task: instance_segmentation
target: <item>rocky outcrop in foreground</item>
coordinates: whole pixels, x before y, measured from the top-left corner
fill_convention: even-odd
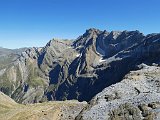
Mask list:
[[[159,120],[160,118],[160,68],[155,66],[148,66],[144,64],[139,65],[140,70],[135,71],[131,71],[130,73],[126,75],[122,81],[116,84],[110,86],[106,88],[101,92],[94,97],[90,102],[88,106],[84,108],[80,115],[75,119],[78,120]]]

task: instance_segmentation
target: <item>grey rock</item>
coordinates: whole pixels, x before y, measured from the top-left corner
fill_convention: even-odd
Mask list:
[[[160,78],[159,76],[160,72],[160,68],[158,67],[145,65],[145,66],[146,67],[136,71],[131,71],[130,73],[126,75],[122,81],[116,84],[110,86],[106,88],[92,99],[90,103],[81,113],[77,118],[77,120],[81,119],[86,120],[90,119],[95,120],[99,119],[100,120],[152,120],[158,120],[160,116],[159,117],[160,103],[159,105],[160,97],[159,86]]]

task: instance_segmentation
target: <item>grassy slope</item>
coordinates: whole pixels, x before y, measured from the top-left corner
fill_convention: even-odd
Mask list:
[[[84,107],[86,104],[85,102],[81,103],[80,103],[76,101],[64,101],[60,102],[56,101],[44,103],[33,104],[27,105],[23,105],[15,103],[14,101],[7,96],[2,93],[0,93],[0,120],[70,120],[68,119],[72,120],[75,118]]]

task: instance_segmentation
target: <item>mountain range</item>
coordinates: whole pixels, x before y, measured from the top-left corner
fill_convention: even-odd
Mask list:
[[[154,119],[159,120],[159,113],[160,107],[159,103],[160,97],[159,91],[160,85],[159,71],[160,57],[160,34],[151,34],[145,35],[138,31],[103,31],[93,28],[86,30],[86,32],[75,40],[63,40],[55,39],[51,40],[43,47],[25,48],[12,50],[0,48],[0,91],[11,97],[15,102],[23,104],[38,103],[50,101],[59,101],[70,100],[87,101],[88,104],[75,119],[80,120],[96,120],[100,119],[105,120],[105,119],[112,120],[150,120]]]

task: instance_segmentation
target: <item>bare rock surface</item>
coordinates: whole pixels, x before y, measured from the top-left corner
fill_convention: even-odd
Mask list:
[[[77,120],[79,119],[86,120],[159,120],[160,118],[160,102],[159,104],[160,98],[160,75],[159,77],[160,72],[160,68],[155,66],[148,66],[144,64],[138,66],[142,69],[136,71],[132,71],[124,77],[124,79],[120,82],[116,84],[110,86],[106,88],[92,99],[90,103],[81,113],[77,118]]]

